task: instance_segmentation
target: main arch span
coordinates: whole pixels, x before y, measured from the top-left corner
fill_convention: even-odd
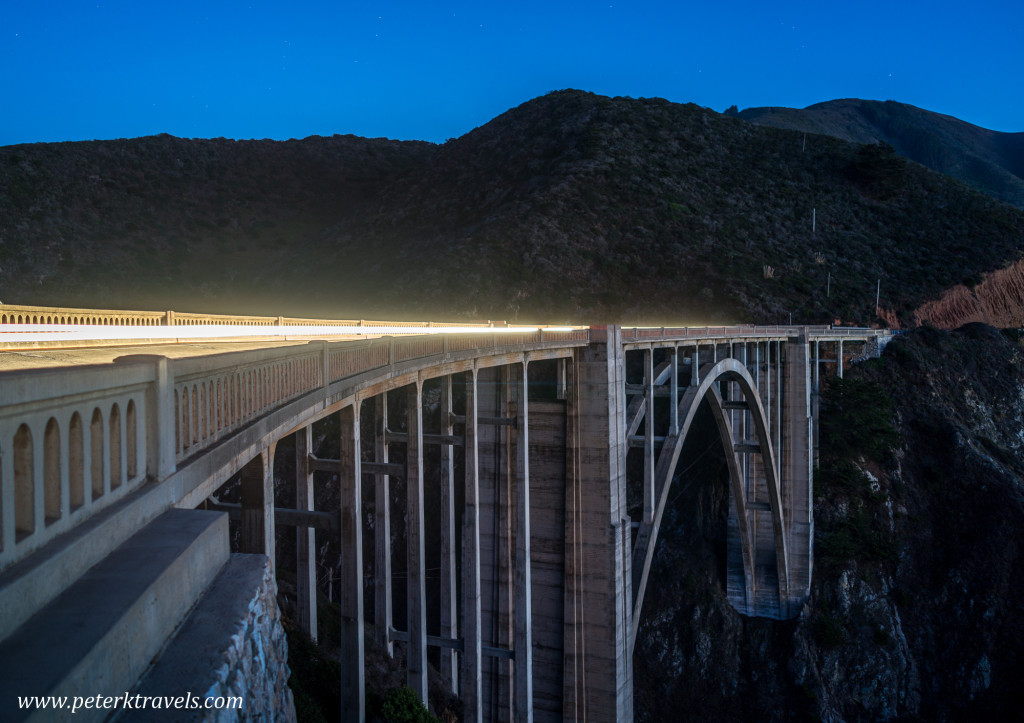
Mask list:
[[[462,698],[466,720],[632,720],[632,651],[658,532],[685,441],[699,405],[709,404],[729,467],[730,510],[726,596],[739,613],[776,618],[795,616],[808,592],[812,565],[811,481],[816,383],[822,366],[841,373],[846,344],[875,343],[876,333],[801,327],[627,329],[611,326],[559,330],[517,329],[305,343],[174,359],[141,345],[96,366],[0,372],[0,673],[0,705],[6,721],[26,718],[9,704],[11,695],[62,694],[87,680],[75,656],[108,655],[103,641],[123,637],[139,648],[106,684],[116,691],[145,689],[147,663],[184,633],[238,556],[264,555],[270,566],[283,563],[275,544],[285,528],[295,528],[296,612],[301,627],[317,635],[315,551],[330,534],[339,538],[343,716],[358,721],[364,714],[364,626],[385,655],[401,650],[409,686],[425,701],[431,695],[428,667],[437,666],[442,687]],[[171,532],[183,545],[163,574],[180,599],[148,623],[108,613],[123,602],[104,589],[81,589],[93,569],[115,568],[139,541]],[[283,440],[294,447],[295,502],[275,505],[274,459]],[[109,624],[91,643],[45,623],[71,608],[86,628]],[[318,455],[313,445],[324,420],[334,420],[336,458]],[[335,476],[340,486],[340,507],[319,510],[315,490]],[[437,593],[427,593],[427,557],[439,560]],[[26,655],[25,645],[52,648],[50,655]],[[129,312],[103,313],[134,326]],[[830,360],[818,353],[823,343],[837,352]]]

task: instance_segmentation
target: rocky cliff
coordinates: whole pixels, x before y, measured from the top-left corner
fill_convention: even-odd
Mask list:
[[[1021,711],[1024,638],[1024,556],[1019,533],[1024,527],[1024,355],[1016,340],[977,323],[953,332],[922,328],[892,342],[880,360],[859,365],[823,394],[821,465],[815,480],[815,574],[811,597],[797,621],[781,622],[741,618],[728,605],[720,582],[727,497],[722,465],[713,448],[694,443],[689,485],[680,483],[668,528],[659,543],[655,586],[646,603],[635,658],[637,719],[651,721],[683,718],[693,720],[979,720]]]

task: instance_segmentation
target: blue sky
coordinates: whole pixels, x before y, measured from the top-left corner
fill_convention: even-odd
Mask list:
[[[286,138],[339,133],[437,141],[459,136],[511,107],[554,89],[577,88],[607,95],[654,96],[711,107],[779,105],[797,107],[841,97],[899,100],[1002,131],[1024,131],[1024,2],[829,2],[618,2],[312,2],[104,0],[85,2],[6,1],[0,10],[0,144],[132,137],[166,132],[181,137]]]

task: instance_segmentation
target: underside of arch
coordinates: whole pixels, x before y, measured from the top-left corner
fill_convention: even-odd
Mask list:
[[[729,358],[714,364],[706,364],[700,371],[700,383],[687,389],[678,403],[680,425],[677,434],[668,433],[655,465],[655,507],[653,519],[640,525],[633,549],[632,571],[634,600],[630,646],[632,652],[658,533],[682,450],[701,401],[707,399],[724,447],[729,477],[731,511],[736,523],[729,542],[740,547],[729,555],[729,602],[742,614],[782,619],[791,617],[788,529],[783,509],[781,484],[765,411],[753,380],[742,362]],[[724,407],[718,382],[731,382],[736,384],[755,435],[750,444],[736,439],[728,411]],[[741,457],[744,453],[757,456],[761,464],[747,466],[752,471],[745,480]],[[768,541],[758,538],[758,523],[763,534],[766,522],[759,520],[758,514],[772,516]],[[647,410],[642,408],[631,412],[642,414]]]

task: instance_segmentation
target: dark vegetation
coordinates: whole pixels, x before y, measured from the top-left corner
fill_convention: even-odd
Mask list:
[[[938,114],[898,102],[845,99],[816,104],[804,109],[776,108],[748,108],[734,115],[758,124],[832,136],[857,143],[885,143],[894,147],[901,155],[1024,209],[1024,133],[1004,133],[981,128],[952,117]]]
[[[0,297],[6,302],[357,317],[423,317],[690,323],[753,321],[873,321],[875,282],[882,281],[882,305],[903,319],[924,300],[961,281],[972,282],[1018,258],[1024,236],[1024,213],[904,159],[886,146],[867,147],[823,136],[758,126],[702,108],[654,99],[608,98],[577,91],[560,91],[531,101],[444,145],[336,136],[285,142],[177,139],[169,136],[113,141],[0,147]]]

